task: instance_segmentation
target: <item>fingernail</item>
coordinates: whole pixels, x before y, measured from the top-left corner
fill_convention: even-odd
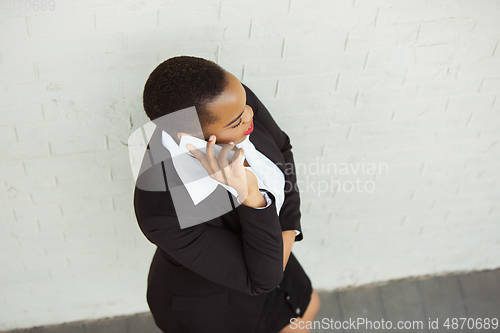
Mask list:
[[[190,144],[186,144],[186,148],[189,150],[191,150],[192,145]]]
[[[212,141],[214,139],[214,135],[211,135],[209,139],[209,141]]]
[[[229,144],[233,144],[235,143],[231,141],[230,143],[229,141]]]

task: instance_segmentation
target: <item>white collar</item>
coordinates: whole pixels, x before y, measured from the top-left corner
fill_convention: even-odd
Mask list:
[[[188,143],[201,150],[206,148],[207,141],[188,135],[183,135],[178,146],[171,135],[162,130],[162,144],[170,152],[174,166],[182,182],[189,194],[195,206],[207,197],[220,185],[224,187],[236,197],[238,197],[237,191],[233,188],[217,181],[209,177],[207,172],[201,163],[195,159],[186,147]],[[249,154],[249,163],[251,162],[250,157],[257,160],[256,167],[250,170],[256,175],[259,182],[259,188],[264,188],[270,191],[275,196],[276,202],[276,207],[278,215],[284,200],[284,183],[285,179],[284,175],[278,167],[264,155],[256,150],[254,146],[249,139],[249,135],[242,141],[234,146],[245,149],[245,155]],[[216,145],[217,152],[222,148]],[[244,155],[241,162],[244,163],[245,157]],[[232,153],[228,158],[231,160]]]

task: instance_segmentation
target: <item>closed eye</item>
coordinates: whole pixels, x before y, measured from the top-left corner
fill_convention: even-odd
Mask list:
[[[231,126],[231,128],[235,128],[239,126],[242,122],[241,117],[240,120],[241,121],[237,122],[239,123],[233,126]]]

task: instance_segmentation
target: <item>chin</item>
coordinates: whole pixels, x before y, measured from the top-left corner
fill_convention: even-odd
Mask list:
[[[246,137],[247,136],[241,136],[239,139],[235,140],[232,141],[236,144],[238,144],[244,141]]]

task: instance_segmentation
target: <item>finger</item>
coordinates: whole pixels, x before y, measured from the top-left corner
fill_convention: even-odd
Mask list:
[[[182,139],[180,138],[184,135],[189,135],[186,133],[182,132],[178,132],[177,135],[180,141]]]
[[[224,144],[223,147],[219,153],[218,159],[219,165],[222,169],[225,169],[229,164],[228,157],[227,159],[230,150],[233,148],[234,144],[232,141],[228,144]]]
[[[207,141],[207,149],[206,147],[208,161],[212,171],[211,173],[216,173],[220,171],[219,165],[215,156],[215,143],[216,139],[215,135],[211,135],[212,140]]]
[[[186,148],[200,161],[203,166],[207,171],[210,175],[211,169],[211,168],[207,158],[205,154],[190,144],[186,144]]]
[[[242,163],[241,160],[243,156],[244,150],[243,148],[240,148],[236,150],[235,154],[234,154],[232,159],[232,163],[236,162],[241,164]]]
[[[192,145],[190,144],[186,144],[186,147],[192,155],[193,154],[197,159],[201,160],[200,161],[206,157],[205,154]]]

